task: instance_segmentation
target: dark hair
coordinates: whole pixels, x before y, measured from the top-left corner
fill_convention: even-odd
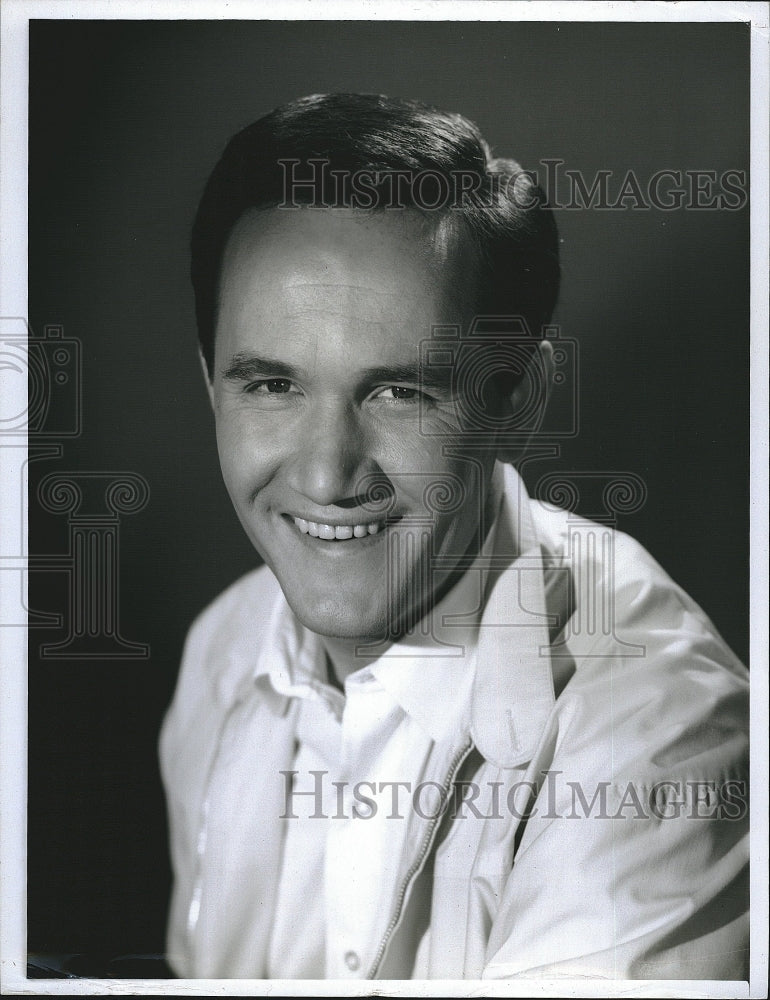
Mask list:
[[[495,159],[475,124],[458,114],[446,113],[415,101],[363,94],[330,94],[305,97],[281,106],[236,134],[228,144],[207,183],[195,218],[191,243],[191,271],[200,344],[209,371],[212,375],[219,274],[228,237],[239,218],[249,209],[273,206],[357,207],[375,210],[398,207],[461,217],[476,246],[483,280],[483,309],[485,313],[522,315],[534,335],[549,321],[559,291],[558,235],[552,214],[533,178],[512,159]]]

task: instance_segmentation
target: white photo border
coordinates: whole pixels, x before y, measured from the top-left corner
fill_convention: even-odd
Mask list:
[[[763,997],[767,995],[768,887],[768,574],[768,164],[768,4],[753,2],[698,2],[683,4],[632,2],[509,2],[505,0],[362,0],[290,0],[256,5],[250,0],[159,0],[3,0],[0,18],[2,56],[0,138],[0,317],[25,317],[27,309],[27,219],[28,25],[33,18],[115,20],[325,20],[484,21],[745,22],[751,26],[751,601],[751,840],[752,844],[751,923],[751,977],[749,983],[691,981],[519,980],[514,981],[362,982],[275,980],[27,980],[26,975],[26,869],[27,725],[26,636],[24,628],[0,629],[1,700],[0,705],[0,809],[1,827],[0,974],[3,993],[49,995],[140,994],[147,995],[446,996]],[[3,518],[18,516],[18,495],[0,466],[0,506]],[[12,402],[20,413],[27,405],[23,394]],[[0,612],[7,591],[0,586]]]

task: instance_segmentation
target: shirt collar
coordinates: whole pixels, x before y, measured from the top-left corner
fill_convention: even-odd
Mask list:
[[[512,466],[503,466],[504,488],[499,515],[472,567],[438,606],[434,618],[452,643],[460,633],[448,623],[475,576],[485,578],[485,599],[474,647],[477,667],[468,674],[448,668],[447,674],[457,678],[456,690],[461,701],[470,675],[470,724],[472,739],[484,757],[502,767],[515,767],[531,759],[554,702],[543,576],[543,559],[530,509],[530,501],[521,478]],[[280,592],[254,672],[285,713],[292,693],[318,696],[321,687],[332,690],[326,682],[326,668],[319,637],[300,626]],[[395,668],[397,648],[392,646],[388,671],[382,670],[379,684],[391,683],[393,695],[430,732],[443,732],[449,718],[441,710],[440,686],[434,683],[435,671],[423,669],[410,672],[405,664]],[[432,705],[436,715],[436,725],[422,706]],[[492,570],[482,564],[491,550]],[[454,661],[441,656],[442,663],[461,663],[462,657]],[[404,662],[415,662],[408,653]],[[415,693],[428,687],[425,696]]]
[[[469,730],[471,697],[478,639],[478,628],[483,608],[489,558],[493,550],[499,510],[502,502],[503,476],[497,467],[491,480],[493,521],[484,543],[474,561],[452,588],[417,625],[412,634],[384,648],[377,658],[349,675],[345,685],[378,682],[400,707],[435,741]],[[260,653],[253,677],[273,695],[324,700],[340,715],[344,696],[329,684],[325,654],[327,641],[302,626],[290,610],[284,599],[279,598],[274,608],[266,642]]]
[[[513,467],[506,464],[504,497],[496,529],[493,566],[490,570],[484,609],[481,620],[471,712],[471,732],[475,745],[486,759],[504,768],[519,767],[533,756],[555,701],[553,684],[544,583],[544,558],[532,514],[531,502],[522,479]]]
[[[285,710],[291,697],[333,699],[335,694],[340,700],[343,696],[328,685],[325,660],[318,636],[301,625],[292,612],[282,593],[280,591],[271,614],[271,620],[253,672],[254,681]]]
[[[493,549],[497,520],[496,516],[484,544],[474,561],[455,585],[422,621],[430,621],[429,628],[416,630],[414,635],[403,639],[389,647],[370,668],[371,673],[396,702],[437,742],[466,733],[470,726],[470,710],[478,641],[478,628],[483,608],[488,558]]]

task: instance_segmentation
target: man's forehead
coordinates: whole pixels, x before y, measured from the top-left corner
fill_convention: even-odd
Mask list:
[[[401,209],[370,212],[358,209],[252,209],[241,217],[230,235],[223,263],[221,293],[258,284],[265,291],[279,290],[287,305],[308,303],[314,296],[330,303],[335,299],[348,304],[363,292],[370,296],[373,315],[385,306],[387,300],[451,301],[464,312],[476,296],[477,256],[471,239],[459,217]]]

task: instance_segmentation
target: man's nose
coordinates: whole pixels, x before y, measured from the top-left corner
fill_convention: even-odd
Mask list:
[[[301,429],[302,439],[298,444],[290,470],[289,481],[292,488],[319,507],[352,502],[357,497],[364,477],[373,468],[366,456],[367,437],[353,407],[336,402],[313,408]]]

